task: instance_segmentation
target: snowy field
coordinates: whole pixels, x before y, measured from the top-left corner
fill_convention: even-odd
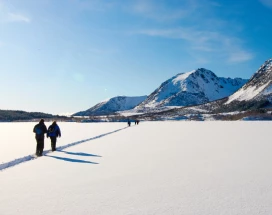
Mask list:
[[[44,214],[51,214],[72,215],[76,214],[107,215],[169,215],[272,215],[272,207],[272,149],[271,122],[182,122],[142,122],[138,125],[127,128],[125,123],[59,123],[63,136],[58,140],[57,146],[64,149],[54,152],[45,151],[45,156],[36,159],[26,160],[16,165],[3,169],[0,173],[0,215],[21,214],[31,215]],[[35,152],[36,143],[32,131],[34,123],[1,123],[0,164],[4,164],[15,159],[30,155]],[[46,150],[50,149],[50,139],[45,140]]]
[[[35,154],[36,146],[35,133],[33,133],[33,127],[39,122],[31,123],[28,122],[24,123],[0,123],[1,138],[0,151],[0,164],[17,158],[32,154]],[[104,134],[126,127],[126,123],[71,123],[63,123],[61,122],[57,124],[60,126],[62,137],[57,139],[57,146],[65,146],[69,144],[84,140]],[[48,150],[51,149],[51,145],[50,138],[45,138],[45,146],[44,150]],[[45,122],[47,129],[53,122]]]

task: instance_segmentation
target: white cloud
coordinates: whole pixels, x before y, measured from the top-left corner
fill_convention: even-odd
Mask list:
[[[7,21],[10,22],[24,22],[29,23],[31,21],[29,17],[25,16],[26,15],[12,13],[8,13],[7,16]]]
[[[152,36],[156,36],[168,38],[173,39],[181,39],[186,41],[190,43],[194,49],[204,50],[208,50],[210,51],[212,50],[211,43],[218,42],[222,41],[223,37],[223,36],[216,32],[199,30],[196,30],[192,28],[173,28],[171,29],[157,29],[141,30],[137,33]]]
[[[266,6],[272,8],[272,0],[260,0],[261,3]]]
[[[233,24],[228,20],[221,20],[217,13],[218,7],[223,7],[214,0],[185,0],[179,3],[179,7],[167,6],[166,1],[144,0],[135,0],[131,8],[131,11],[147,18],[159,21],[167,21],[160,23],[160,27],[156,25],[148,23],[149,27],[134,31],[132,34],[140,34],[155,37],[161,37],[181,41],[188,53],[192,55],[194,53],[202,61],[214,60],[216,58],[225,59],[226,62],[233,63],[237,63],[247,61],[252,59],[254,55],[244,47],[244,41],[234,34],[240,32],[243,27],[238,23]],[[267,3],[267,5],[270,1],[272,6],[272,0],[259,0]],[[179,21],[179,23],[175,22],[170,21]],[[233,29],[230,31],[227,29]]]
[[[229,58],[229,62],[236,63],[243,62],[251,60],[254,56],[252,53],[241,50],[238,50],[238,51],[231,53]]]
[[[4,23],[21,22],[26,23],[30,23],[31,21],[31,19],[27,16],[21,13],[17,12],[11,11],[8,6],[3,4],[3,2],[0,2],[0,22]]]

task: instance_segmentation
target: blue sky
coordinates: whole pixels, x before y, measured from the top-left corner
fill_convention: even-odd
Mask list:
[[[164,81],[181,72],[187,72],[201,67],[212,70],[217,76],[250,78],[257,69],[268,59],[272,57],[272,0],[110,0],[0,0],[0,88],[1,94],[0,109],[35,111],[50,113],[70,113],[85,110],[105,99],[119,95],[134,96],[148,95]]]

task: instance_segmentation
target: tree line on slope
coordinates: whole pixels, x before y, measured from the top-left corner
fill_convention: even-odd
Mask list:
[[[30,112],[15,110],[0,110],[0,121],[4,122],[7,121],[25,120],[30,120],[43,118],[46,119],[55,119],[66,118],[68,117],[62,116],[49,114],[38,112]]]

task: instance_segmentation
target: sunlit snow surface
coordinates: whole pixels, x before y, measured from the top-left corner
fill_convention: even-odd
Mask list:
[[[258,214],[265,215],[272,214],[272,169],[270,164],[272,160],[271,151],[271,122],[141,122],[137,126],[133,123],[131,127],[127,128],[125,123],[97,123],[89,124],[67,123],[59,123],[64,136],[56,142],[59,146],[91,139],[61,151],[50,153],[40,158],[24,162],[4,170],[0,171],[0,214],[6,215],[15,214],[35,215],[40,214],[60,214],[64,215],[85,214],[102,214],[106,215],[127,214],[155,214],[163,215],[167,214],[204,215],[241,215]],[[34,152],[36,143],[32,131],[34,123],[0,123],[1,135],[1,162],[5,162]],[[48,150],[50,140],[46,139],[46,145]]]
[[[264,85],[258,88],[255,87],[257,86],[251,86],[247,88],[246,89],[242,88],[229,97],[228,101],[225,103],[228,104],[235,100],[241,101],[253,99],[256,96],[270,84],[270,82],[269,82]],[[264,95],[272,93],[270,92],[271,88],[269,86],[270,90],[263,93]]]
[[[35,134],[33,133],[33,129],[36,123],[31,123],[27,122],[25,123],[0,123],[1,136],[0,151],[0,164],[4,162],[10,161],[16,158],[19,158],[28,155],[35,154],[36,146]],[[60,121],[59,125],[61,129],[62,137],[57,139],[57,146],[62,146],[84,140],[89,138],[98,136],[102,134],[107,133],[125,126],[125,123],[85,123],[61,123]],[[51,145],[50,140],[45,138],[45,150],[51,149]],[[52,124],[48,122],[44,124],[46,124],[47,128]]]

